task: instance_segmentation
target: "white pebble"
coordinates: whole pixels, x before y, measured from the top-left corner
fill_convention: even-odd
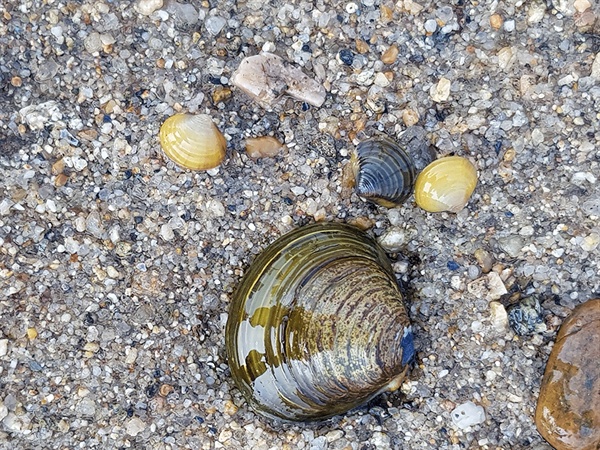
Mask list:
[[[8,339],[0,339],[0,356],[5,356],[8,352]],[[0,419],[1,421],[1,417]]]
[[[469,401],[457,406],[451,413],[452,423],[461,429],[465,429],[471,426],[485,422],[485,411],[483,407],[472,402]]]
[[[292,193],[297,196],[302,195],[304,195],[305,191],[305,188],[300,186],[295,186],[291,188]]]
[[[544,134],[537,128],[532,131],[531,138],[532,144],[536,146],[539,145],[544,142]]]
[[[13,413],[8,413],[3,420],[3,424],[6,431],[11,432],[21,432],[23,428],[23,423],[17,415]]]
[[[405,242],[405,234],[403,230],[395,228],[391,228],[378,239],[379,243],[386,252],[393,253],[399,252],[402,248]]]
[[[358,9],[358,5],[357,4],[353,2],[349,2],[346,6],[345,8],[347,13],[351,14],[355,13]]]
[[[208,18],[205,22],[205,26],[207,31],[214,36],[218,35],[224,27],[226,23],[226,19],[222,17],[218,16],[213,16]]]
[[[502,333],[506,331],[508,327],[508,318],[507,313],[505,307],[501,303],[496,301],[489,302],[491,316],[490,321],[492,325],[496,331]]]
[[[374,80],[374,84],[381,87],[386,87],[390,84],[390,80],[386,77],[386,75],[380,72],[378,72],[375,76]]]
[[[591,70],[590,77],[596,80],[600,80],[600,52],[596,54]]]
[[[433,101],[437,102],[441,102],[445,101],[449,98],[451,85],[451,81],[443,77],[442,76],[436,85],[432,85],[430,89],[430,95]]]
[[[126,356],[125,362],[126,364],[130,364],[134,363],[138,355],[138,350],[130,347],[125,350]]]
[[[82,158],[75,156],[71,159],[73,167],[76,171],[80,171],[86,168],[88,164],[86,160]]]
[[[14,204],[10,199],[4,198],[0,204],[0,215],[4,216],[8,214],[10,209]]]
[[[163,0],[141,0],[135,5],[135,9],[141,14],[149,16],[155,11],[163,7]]]
[[[424,25],[425,31],[428,33],[433,33],[436,31],[437,27],[437,23],[434,19],[430,19],[426,21]]]
[[[170,225],[168,224],[162,224],[160,234],[163,239],[167,241],[172,240],[174,237],[174,233]]]
[[[592,232],[592,233],[585,237],[582,241],[580,245],[583,250],[589,252],[595,250],[598,246],[600,242],[600,235],[597,233]]]
[[[127,434],[133,437],[135,437],[136,436],[146,428],[146,424],[140,419],[136,417],[134,417],[128,421],[125,427],[125,430]]]
[[[214,199],[211,199],[207,201],[206,207],[208,212],[210,212],[213,217],[223,217],[225,214],[225,208],[223,204],[218,200]]]
[[[589,0],[575,0],[574,5],[573,5],[576,10],[581,13],[585,11],[591,7],[591,4]]]
[[[528,12],[528,17],[527,19],[528,23],[533,24],[540,22],[543,18],[545,14],[546,8],[545,4],[541,2],[531,2]]]
[[[58,210],[55,202],[51,199],[47,199],[46,202],[46,209],[54,213],[56,213]]]

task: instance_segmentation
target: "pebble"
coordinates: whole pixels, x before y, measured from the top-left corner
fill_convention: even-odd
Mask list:
[[[94,400],[90,398],[85,397],[77,404],[75,409],[76,413],[82,416],[94,416],[96,412],[96,406]]]
[[[140,433],[145,430],[146,426],[145,422],[138,417],[134,417],[127,422],[125,426],[125,432],[132,437],[136,437]]]
[[[338,52],[338,56],[341,62],[345,64],[346,65],[350,66],[353,64],[354,60],[354,55],[352,51],[348,49],[343,49]]]
[[[485,422],[485,411],[483,407],[472,402],[469,401],[457,406],[451,413],[452,421],[454,425],[463,430],[475,425]]]
[[[483,273],[489,273],[493,267],[494,261],[493,255],[488,251],[482,248],[475,249],[474,255]]]
[[[0,402],[0,421],[4,420],[4,418],[6,418],[8,414],[8,409],[5,404],[1,401]]]
[[[378,240],[379,243],[384,250],[389,253],[395,253],[399,252],[402,248],[405,242],[405,234],[403,230],[396,228],[389,228]]]
[[[88,53],[93,54],[98,52],[102,50],[103,45],[100,34],[97,32],[92,32],[88,34],[84,40],[84,47]]]
[[[163,8],[163,0],[140,0],[136,3],[135,8],[140,14],[148,16],[157,10]]]
[[[424,23],[424,27],[427,34],[429,35],[433,34],[436,30],[437,28],[437,24],[436,20],[432,19],[429,19]]]
[[[592,6],[590,1],[588,0],[575,0],[573,4],[574,8],[579,12],[582,13],[588,9]]]
[[[498,239],[498,243],[501,250],[508,254],[509,256],[514,258],[518,256],[525,244],[523,238],[517,235],[512,235]]]
[[[197,9],[190,3],[182,3],[175,1],[169,1],[166,7],[166,11],[174,17],[178,21],[188,26],[195,25],[199,20],[199,14]],[[211,32],[208,28],[208,23],[210,19],[207,19],[205,24],[209,32]]]
[[[379,72],[375,74],[374,83],[377,86],[382,87],[386,87],[390,85],[390,80],[384,73],[380,72]]]
[[[231,78],[231,83],[240,89],[264,107],[268,109],[278,98],[281,92],[285,92],[295,98],[317,107],[321,106],[325,102],[326,93],[325,88],[315,80],[309,77],[300,69],[287,63],[279,56],[269,53],[263,53],[258,55],[248,57],[243,59]]]
[[[29,327],[28,329],[27,327],[27,336],[29,340],[33,340],[37,338],[38,334],[37,330],[33,327]]]
[[[419,113],[411,109],[405,109],[402,113],[402,119],[405,125],[408,127],[412,126],[417,124],[419,120]]]
[[[490,16],[490,24],[493,29],[497,30],[501,28],[504,22],[502,17],[500,14],[496,13]]]
[[[104,228],[103,228],[101,220],[100,215],[97,211],[93,211],[88,214],[85,222],[86,230],[97,238],[101,238],[104,232]]]
[[[399,53],[399,49],[397,45],[394,44],[387,48],[384,52],[381,57],[381,61],[385,64],[390,65],[394,63],[397,59]]]
[[[553,7],[558,11],[563,14],[563,15],[568,17],[573,15],[575,11],[574,5],[574,1],[572,0],[557,0],[552,3]]]
[[[8,352],[8,339],[0,339],[0,357],[3,356],[5,356]]]
[[[504,283],[500,277],[496,272],[490,272],[485,276],[473,281],[467,285],[467,291],[479,298],[485,298],[489,300],[497,300],[499,299],[508,292]]]
[[[173,240],[174,236],[174,232],[170,224],[166,223],[168,224],[163,224],[161,227],[160,234],[163,239],[167,241]]]
[[[73,168],[78,172],[83,170],[84,169],[88,166],[88,162],[84,159],[83,158],[74,156],[71,160]]]
[[[224,403],[224,413],[229,415],[232,416],[236,414],[238,410],[238,407],[231,401],[229,400]]]
[[[431,86],[430,91],[430,95],[433,101],[438,102],[443,102],[449,99],[451,85],[451,81],[446,78],[441,77],[437,84]]]
[[[207,31],[214,36],[218,35],[222,30],[226,24],[226,19],[222,17],[218,16],[212,16],[207,18],[205,22],[205,26]]]
[[[544,17],[546,10],[545,4],[539,1],[534,1],[529,4],[528,15],[527,20],[529,24],[535,24],[540,22]]]
[[[596,233],[591,233],[583,239],[580,245],[583,250],[589,252],[591,252],[595,250],[598,246],[600,242],[600,234]]]
[[[284,147],[282,143],[276,138],[269,136],[261,136],[263,137],[251,138],[247,138],[245,141],[246,154],[252,159],[256,159],[268,157],[274,157],[278,155]]]
[[[508,320],[508,315],[505,308],[503,304],[497,301],[493,301],[489,303],[490,309],[490,315],[491,313],[490,321],[495,330],[503,334],[508,328],[509,323]]]
[[[326,441],[329,443],[334,442],[340,439],[344,436],[344,432],[341,430],[335,430],[328,432],[325,436]]]
[[[535,420],[538,431],[554,448],[561,450],[595,450],[600,448],[600,299],[592,299],[576,307],[562,324],[559,331],[553,348],[547,363],[536,408]]]
[[[529,296],[508,307],[508,320],[510,325],[517,334],[522,336],[531,335],[538,332],[545,331],[546,327],[543,321],[541,306],[536,296]]]
[[[23,422],[15,413],[9,412],[3,420],[2,422],[6,431],[18,433],[23,431]]]
[[[596,55],[592,64],[591,70],[590,77],[595,80],[600,80],[600,53],[599,51]]]

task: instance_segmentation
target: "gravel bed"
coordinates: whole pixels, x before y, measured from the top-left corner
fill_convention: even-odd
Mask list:
[[[183,3],[157,0],[78,2],[24,0],[0,5],[0,449],[119,448],[184,449],[543,449],[550,448],[536,431],[533,416],[541,378],[559,324],[574,306],[600,294],[600,146],[600,6],[594,0],[443,2],[439,0],[275,2],[226,0]],[[314,220],[358,223],[387,244],[414,323],[419,360],[399,392],[382,395],[357,410],[321,423],[287,424],[264,420],[250,410],[231,380],[225,354],[224,327],[232,292],[256,254],[283,233]],[[397,137],[411,124],[421,127],[439,155],[456,154],[468,157],[478,168],[480,181],[468,206],[458,214],[423,212],[410,199],[403,206],[388,210],[363,201],[343,187],[343,169],[358,141],[381,134]],[[320,108],[281,95],[265,109],[229,83],[242,58],[262,51],[275,53],[324,85],[328,96]],[[179,111],[209,113],[229,141],[225,163],[207,172],[185,172],[163,157],[156,135],[165,118]],[[538,297],[544,320],[527,335],[518,335],[509,327],[506,310],[519,294]],[[275,136],[288,147],[275,158],[252,160],[244,153],[244,137]],[[475,415],[471,426],[452,416],[458,406]]]

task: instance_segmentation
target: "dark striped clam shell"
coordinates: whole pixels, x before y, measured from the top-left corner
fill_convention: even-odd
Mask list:
[[[423,129],[417,127],[410,127],[398,143],[386,136],[369,139],[360,143],[353,154],[351,162],[354,173],[356,192],[360,197],[385,207],[393,207],[402,204],[412,193],[416,178],[421,169],[433,159],[433,155],[423,134],[416,132]]]
[[[263,416],[294,421],[320,420],[348,411],[384,391],[397,389],[401,384],[414,351],[411,327],[393,271],[385,254],[378,244],[361,231],[351,226],[339,224],[318,224],[298,229],[278,239],[260,254],[249,268],[233,297],[226,327],[226,343],[229,365],[236,384],[250,405]]]

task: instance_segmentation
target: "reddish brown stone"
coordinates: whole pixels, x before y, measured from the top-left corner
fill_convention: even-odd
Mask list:
[[[593,299],[576,307],[562,325],[557,336],[556,342],[548,361],[542,383],[536,411],[536,425],[541,435],[558,450],[600,450],[600,299]]]

